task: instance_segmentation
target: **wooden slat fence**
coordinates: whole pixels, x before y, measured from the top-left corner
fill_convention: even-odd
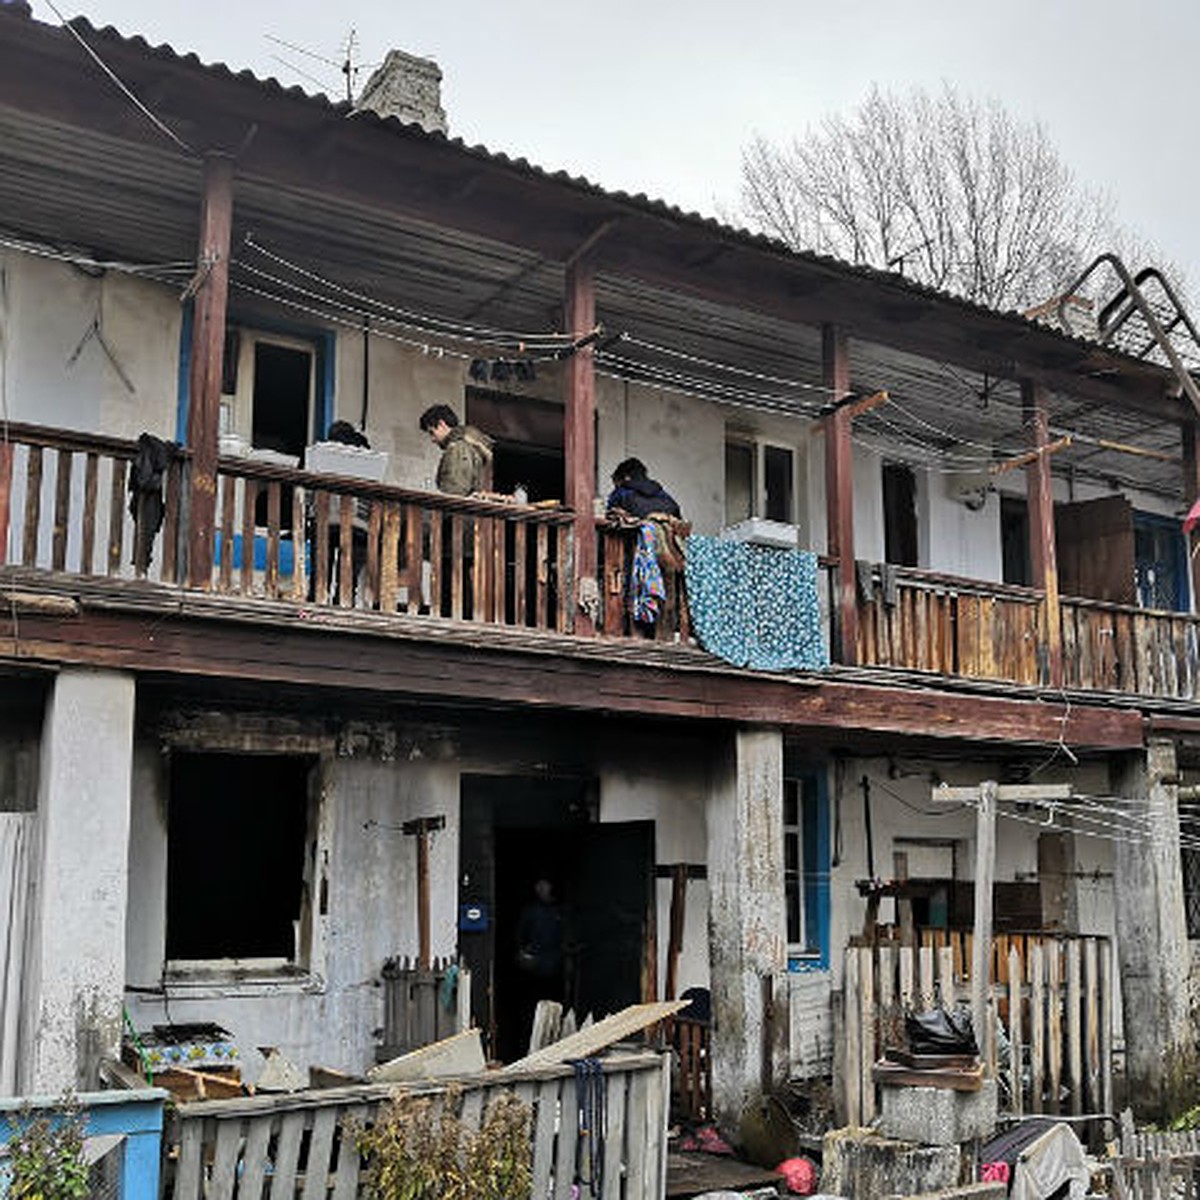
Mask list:
[[[885,584],[886,571],[873,569],[870,597],[859,594],[858,661],[860,665],[890,667],[1028,684],[1044,683],[1046,657],[1042,650],[1044,594],[1032,589],[985,583],[902,568],[889,568],[894,584]]]
[[[1118,1200],[1200,1200],[1200,1132],[1194,1130],[1182,1132],[1152,1132],[1135,1129],[1130,1111],[1126,1109],[1121,1118],[1119,1155],[1113,1161],[1112,1195]]]
[[[361,1194],[359,1153],[345,1131],[347,1119],[369,1122],[379,1106],[399,1089],[419,1095],[446,1095],[449,1083],[412,1085],[372,1085],[178,1105],[170,1134],[177,1151],[169,1155],[162,1200],[297,1200],[348,1200]],[[603,1147],[604,1200],[658,1200],[665,1192],[669,1057],[651,1053],[615,1055],[603,1060],[607,1119]],[[469,1128],[477,1128],[492,1097],[509,1089],[532,1108],[534,1200],[569,1198],[580,1137],[574,1070],[569,1066],[522,1073],[508,1072],[458,1079],[460,1118]]]
[[[450,1036],[466,1028],[469,1022],[470,972],[450,960],[434,960],[428,968],[421,967],[417,961],[405,957],[386,960],[381,971],[384,997],[384,1020],[382,1044],[376,1049],[377,1060],[381,1062]],[[456,977],[449,1006],[444,995],[447,976],[453,972]]]
[[[1111,1112],[1112,1105],[1113,956],[1110,940],[1102,937],[1060,937],[1043,934],[1009,934],[993,938],[988,1003],[1006,1037],[1010,1052],[1003,1054],[995,1021],[980,1034],[981,1051],[990,1071],[1001,1080],[1001,1106],[1013,1115]],[[847,1118],[851,1124],[867,1124],[877,1112],[877,1095],[871,1069],[888,1045],[904,1047],[904,1012],[925,1010],[940,1002],[947,1007],[971,1002],[971,934],[923,930],[923,945],[908,948],[892,943],[847,948],[845,960],[843,1066]]]

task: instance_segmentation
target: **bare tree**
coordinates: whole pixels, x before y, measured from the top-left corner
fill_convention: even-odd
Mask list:
[[[784,147],[756,138],[742,153],[741,216],[756,228],[796,247],[903,273],[913,279],[999,309],[1023,308],[1057,295],[1100,251],[1134,247],[1132,239],[1115,224],[1107,198],[1080,188],[1039,124],[1017,120],[996,102],[968,99],[947,85],[936,95],[917,89],[902,96],[875,88],[850,116],[833,115]]]

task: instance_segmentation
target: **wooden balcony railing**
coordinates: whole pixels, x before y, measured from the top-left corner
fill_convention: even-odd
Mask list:
[[[213,589],[225,594],[290,599],[297,602],[570,632],[573,621],[573,514],[568,511],[445,496],[333,476],[320,475],[234,458],[219,460]]]
[[[174,454],[163,478],[161,528],[152,533],[156,515],[145,501],[130,504],[129,476],[138,453],[138,443],[105,436],[9,424],[0,443],[0,563],[85,575],[150,577],[169,584],[181,579],[180,537],[187,454]]]
[[[210,590],[223,594],[569,632],[574,614],[573,513],[444,496],[345,478],[314,474],[239,458],[220,460]],[[161,493],[130,490],[138,456],[138,443],[109,437],[10,424],[0,445],[0,564],[89,576],[149,580],[174,585],[186,580],[188,454],[176,450],[162,475]]]
[[[1185,699],[1200,699],[1200,619],[1190,614],[1148,610],[1078,598],[1064,598],[1061,604],[1065,685],[1072,688]]]
[[[872,574],[871,596],[859,596],[858,661],[860,665],[899,668],[956,676],[1031,684],[1045,682],[1043,594],[1035,590],[937,575],[905,568],[892,568],[892,578],[878,568]]]
[[[220,594],[566,633],[573,632],[575,608],[573,512],[454,497],[280,467],[244,458],[221,458],[209,589]],[[181,586],[187,575],[189,454],[177,448],[163,469],[161,492],[134,489],[139,444],[118,438],[9,423],[0,438],[0,566]],[[1049,684],[1047,625],[1041,591],[900,568],[876,568],[859,579],[857,659],[858,665],[1032,685]],[[1070,597],[1060,600],[1064,687],[1150,697],[1200,699],[1200,618]],[[683,570],[664,566],[665,597],[653,627],[632,621],[629,581],[637,529],[600,523],[598,530],[599,629],[607,636],[649,636],[659,641],[688,641],[690,630]]]
[[[639,625],[633,619],[630,585],[632,566],[638,534],[638,527],[604,523],[598,527],[598,572],[601,583],[601,617],[599,625],[603,633],[609,636],[642,636],[668,642],[687,641],[690,635],[683,566],[675,567],[660,556],[665,595],[654,623]]]

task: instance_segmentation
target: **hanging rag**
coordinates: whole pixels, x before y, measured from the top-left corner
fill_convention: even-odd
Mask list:
[[[651,625],[655,623],[666,596],[666,588],[658,558],[656,531],[653,522],[645,522],[640,525],[631,567],[629,584],[631,609],[634,620],[642,624]]]
[[[163,478],[178,447],[176,443],[165,441],[144,431],[138,438],[137,451],[128,480],[129,503],[128,510],[135,523],[137,533],[134,538],[133,563],[139,571],[148,570],[152,557],[153,542],[163,523],[165,508],[163,496]]]
[[[828,650],[823,630],[817,586],[817,557],[813,552],[765,546],[692,534],[686,541],[686,582],[693,629],[700,644],[710,652],[736,665],[761,670],[818,669],[829,666]]]
[[[860,602],[868,604],[873,603],[875,596],[875,568],[873,563],[863,560],[855,560],[855,572],[857,595]]]

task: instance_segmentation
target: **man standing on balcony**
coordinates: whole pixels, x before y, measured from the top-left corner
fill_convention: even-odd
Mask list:
[[[473,426],[460,424],[457,415],[448,405],[432,405],[422,413],[419,422],[421,430],[426,432],[442,451],[435,481],[439,490],[452,495],[469,495],[474,492],[490,490],[493,452],[491,439]]]
[[[618,465],[611,475],[613,487],[605,505],[608,510],[620,510],[638,518],[645,518],[655,514],[664,514],[677,518],[681,516],[679,505],[658,481],[649,477],[646,466],[638,458],[628,458]]]

